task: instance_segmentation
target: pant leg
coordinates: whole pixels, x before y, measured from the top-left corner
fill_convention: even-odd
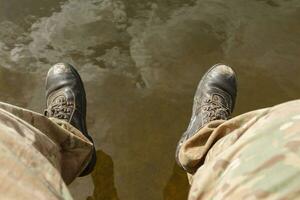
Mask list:
[[[190,176],[191,189],[189,195],[189,200],[201,199],[295,199],[300,196],[300,100],[289,102],[272,107],[247,113],[236,117],[227,121],[215,121],[208,124],[195,135],[184,143],[179,153],[179,158],[182,165],[190,171],[189,178]]]
[[[55,119],[49,119],[40,114],[21,108],[0,102],[0,199],[10,200],[11,199],[15,200],[22,199],[36,199],[43,200],[72,199],[66,185],[72,182],[78,176],[88,163],[91,156],[92,149],[92,145],[86,137],[78,130],[66,122]]]

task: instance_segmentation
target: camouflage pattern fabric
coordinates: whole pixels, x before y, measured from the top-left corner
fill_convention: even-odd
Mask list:
[[[92,145],[81,132],[76,129],[66,122],[55,119],[49,119],[40,114],[21,108],[0,102],[0,178],[1,182],[0,191],[0,199],[10,200],[29,199],[47,200],[68,199],[72,199],[66,185],[74,180],[86,166],[91,156]]]
[[[188,200],[211,199],[219,200],[234,199],[278,199],[282,200],[287,199],[300,199],[300,100],[289,102],[269,108],[250,112],[236,117],[227,121],[214,121],[208,124],[204,127],[194,136],[184,143],[179,153],[179,158],[181,163],[185,168],[192,169],[195,173],[189,175],[191,186]]]

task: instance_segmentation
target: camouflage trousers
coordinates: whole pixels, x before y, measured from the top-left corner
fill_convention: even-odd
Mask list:
[[[254,111],[241,115],[226,121],[214,121],[208,124],[200,130],[192,137],[184,143],[179,153],[179,159],[182,166],[190,171],[188,175],[191,186],[188,200],[203,199],[218,199],[222,200],[243,199],[300,199],[300,100],[297,100],[278,105],[273,107]]]
[[[189,176],[191,187],[189,200],[198,199],[296,199],[300,194],[300,104],[300,99],[273,107],[247,113],[226,121],[214,121],[208,124],[187,141],[183,145],[179,153],[179,158],[182,165],[191,172]],[[86,166],[91,157],[92,145],[82,133],[66,122],[55,119],[49,119],[40,114],[4,103],[0,103],[0,180],[2,181],[0,189],[0,199],[10,200],[29,199],[49,200],[66,199],[72,199],[66,185],[74,180]]]
[[[0,102],[0,178],[1,182],[0,187],[0,199],[11,200],[27,199],[46,200],[72,199],[66,185],[72,182],[81,172],[90,160],[92,151],[92,145],[82,133],[66,122],[55,119],[49,119],[40,114],[21,108]]]

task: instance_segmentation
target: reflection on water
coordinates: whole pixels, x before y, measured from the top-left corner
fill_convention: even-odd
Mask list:
[[[175,162],[173,169],[173,173],[164,189],[164,200],[180,200],[187,199],[189,187],[188,178],[187,180],[187,175]]]
[[[251,1],[237,0],[117,0],[21,0],[0,0],[0,100],[9,102],[39,111],[43,110],[44,102],[44,77],[51,64],[62,61],[69,62],[77,67],[85,82],[88,99],[88,124],[90,132],[95,139],[97,149],[100,156],[96,171],[90,177],[79,179],[71,186],[75,199],[85,199],[89,196],[93,199],[116,199],[127,200],[140,199],[186,199],[188,185],[183,173],[174,166],[174,152],[178,138],[187,126],[191,112],[193,93],[203,72],[213,64],[223,62],[233,66],[239,77],[239,93],[235,115],[259,107],[268,106],[299,97],[300,85],[298,81],[300,49],[300,0],[255,0]]]
[[[115,186],[114,181],[114,169],[113,162],[110,156],[104,153],[104,152],[100,150],[98,151],[97,152],[98,162],[102,164],[97,165],[92,175],[95,188],[93,194],[93,196],[88,198],[88,200],[119,200]]]

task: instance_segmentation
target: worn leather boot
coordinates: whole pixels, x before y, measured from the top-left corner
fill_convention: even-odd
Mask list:
[[[234,106],[237,92],[236,76],[233,70],[229,67],[221,64],[217,64],[209,69],[200,82],[197,89],[196,93],[194,97],[194,101],[192,115],[190,123],[187,129],[183,134],[177,146],[176,153],[176,160],[179,166],[184,167],[180,164],[178,156],[182,144],[188,139],[198,132],[203,126],[212,121],[217,120],[227,120],[233,111]],[[188,172],[191,171],[188,169],[184,169]]]
[[[53,66],[48,72],[46,80],[46,97],[47,107],[45,111],[45,116],[50,117],[57,118],[68,122],[83,133],[89,140],[93,143],[92,137],[88,134],[86,124],[86,96],[84,86],[79,74],[74,67],[69,64],[64,63],[60,63]],[[96,161],[96,153],[94,148],[91,160],[85,169],[79,176],[84,176],[89,174],[93,169],[95,165]]]

